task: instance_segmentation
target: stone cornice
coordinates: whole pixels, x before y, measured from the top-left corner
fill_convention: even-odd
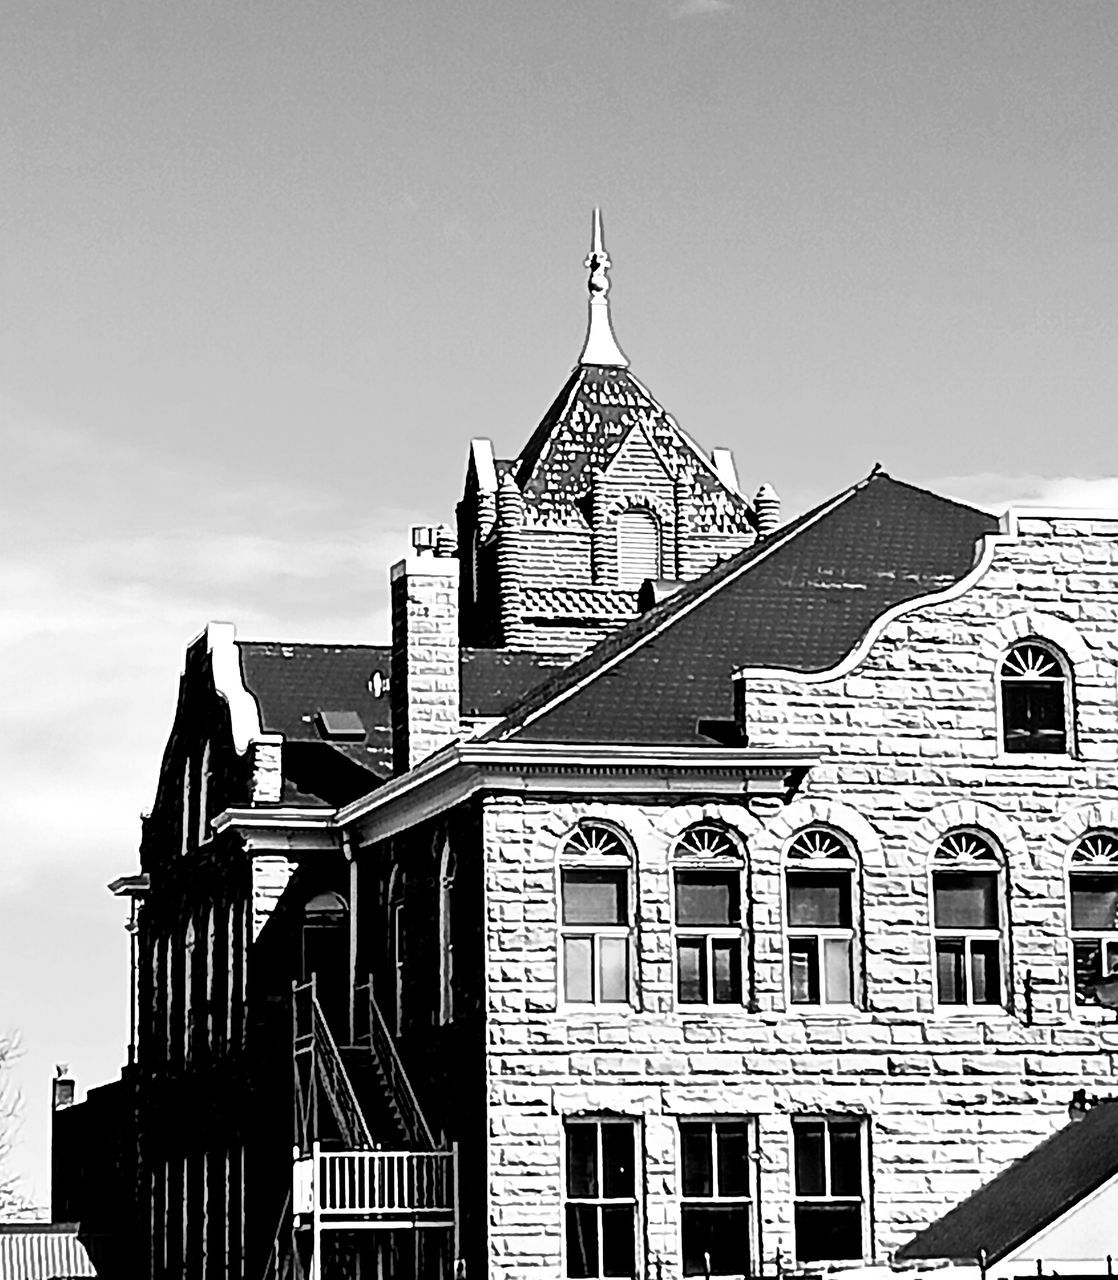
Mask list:
[[[227,808],[212,821],[215,834],[229,830],[238,835],[248,853],[286,853],[293,856],[341,848],[340,834],[335,824],[336,810],[328,808],[278,806],[265,808]]]
[[[652,793],[677,795],[782,796],[793,789],[818,759],[818,753],[744,748],[591,744],[538,744],[468,741],[451,744],[410,771],[337,812],[336,823],[363,844],[383,839],[442,812],[482,791],[585,795]]]

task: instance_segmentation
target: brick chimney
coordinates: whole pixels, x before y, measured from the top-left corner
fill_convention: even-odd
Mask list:
[[[393,566],[390,573],[392,638],[390,693],[392,718],[394,772],[399,775],[460,735],[459,563],[450,531],[419,526],[412,529],[413,555]]]

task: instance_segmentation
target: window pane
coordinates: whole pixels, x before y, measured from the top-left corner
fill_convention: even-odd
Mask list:
[[[605,1123],[601,1125],[603,1173],[602,1198],[630,1197],[634,1195],[634,1129],[631,1123]]]
[[[600,1001],[612,1003],[622,1003],[628,1000],[628,940],[623,937],[603,937],[598,940],[599,950]]]
[[[1040,681],[1008,680],[1002,682],[1003,717],[1006,751],[1011,752],[1064,752],[1066,747],[1064,704],[1064,682],[1060,680]]]
[[[857,1122],[838,1122],[832,1121],[829,1126],[831,1150],[831,1179],[830,1194],[837,1196],[860,1195],[862,1186],[861,1125]]]
[[[677,871],[675,877],[675,903],[677,924],[686,926],[701,925],[737,925],[740,920],[740,876],[736,873],[702,872],[689,872]]]
[[[601,1208],[603,1277],[633,1277],[635,1273],[635,1208],[629,1205],[605,1207]]]
[[[830,938],[823,940],[826,1002],[852,1004],[852,945],[850,939],[840,939]]]
[[[598,1194],[597,1161],[597,1124],[572,1122],[566,1125],[567,1195],[573,1198],[595,1198]]]
[[[826,1193],[824,1177],[824,1155],[825,1124],[821,1121],[794,1122],[793,1128],[796,1195],[821,1195]]]
[[[1118,874],[1092,875],[1073,873],[1070,877],[1071,903],[1071,921],[1073,929],[1110,930],[1118,928]]]
[[[997,873],[935,872],[933,876],[934,908],[934,923],[939,928],[998,928],[999,917],[997,897]]]
[[[942,1004],[961,1004],[966,1002],[966,995],[964,974],[965,948],[963,939],[939,939],[936,943],[937,977],[937,1001]]]
[[[714,1003],[741,1003],[741,944],[736,940],[716,940],[712,942],[714,979]]]
[[[705,1276],[708,1272],[713,1276],[750,1274],[749,1237],[749,1208],[745,1205],[701,1206],[684,1204],[681,1213],[683,1276]]]
[[[593,998],[591,979],[592,945],[590,938],[566,938],[563,943],[564,953],[564,999],[569,1002],[591,1002]]]
[[[706,1002],[706,948],[704,939],[680,939],[677,943],[678,976],[677,978],[679,1003],[696,1003],[701,1004]]]
[[[862,1229],[860,1204],[837,1204],[815,1203],[811,1204],[797,1204],[795,1208],[796,1256],[799,1261],[842,1259],[858,1259],[862,1257]]]
[[[849,927],[851,923],[851,878],[849,872],[789,872],[787,876],[788,918],[790,927]]]
[[[789,960],[791,1001],[795,1004],[819,1004],[819,982],[818,941],[813,938],[792,938],[789,942]]]
[[[747,1125],[741,1124],[729,1124],[723,1123],[715,1126],[718,1157],[718,1195],[747,1198],[750,1193],[749,1146]]]
[[[1084,1004],[1096,1003],[1094,995],[1088,992],[1088,987],[1100,979],[1102,965],[1101,960],[1100,943],[1093,941],[1074,942],[1073,952],[1074,956],[1074,980],[1077,1003]]]
[[[1001,999],[1000,980],[1000,943],[996,940],[973,940],[971,946],[971,1002],[975,1004],[999,1004]]]
[[[563,870],[562,877],[563,922],[567,924],[627,924],[627,873],[623,870],[612,871]]]
[[[578,1280],[599,1276],[598,1255],[597,1209],[593,1206],[569,1204],[566,1209],[566,1235],[567,1275]]]
[[[686,1197],[707,1197],[713,1195],[712,1125],[708,1123],[689,1123],[680,1125],[682,1177],[682,1194]]]

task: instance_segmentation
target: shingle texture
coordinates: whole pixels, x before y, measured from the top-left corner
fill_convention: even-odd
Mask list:
[[[80,1277],[95,1277],[97,1272],[78,1236],[78,1228],[71,1224],[0,1224],[0,1280],[75,1280]]]
[[[711,743],[698,722],[732,716],[732,673],[742,666],[767,666],[809,672],[829,669],[850,652],[874,620],[893,605],[948,587],[974,566],[979,537],[996,529],[997,521],[987,514],[877,473],[725,562],[611,636],[570,668],[530,693],[488,736],[533,741],[581,741],[675,744]]]
[[[569,663],[570,655],[495,649],[464,648],[461,652],[461,715],[466,716],[500,716],[523,697],[526,692]]]
[[[376,698],[369,685],[375,671],[387,680],[390,654],[388,647],[249,642],[239,644],[244,680],[259,704],[264,731],[284,734],[290,759],[305,767],[313,757],[322,757],[322,772],[328,772],[328,762],[349,761],[373,775],[369,785],[390,774],[391,746],[390,713],[388,694]],[[315,717],[322,710],[357,712],[366,728],[365,742],[324,742]],[[304,751],[291,751],[293,744],[304,744]]]
[[[975,1260],[983,1249],[992,1264],[1026,1242],[1118,1172],[1118,1102],[1097,1103],[1079,1122],[1069,1123],[906,1244],[896,1254],[898,1260],[936,1259]]]
[[[723,485],[696,444],[632,374],[621,368],[581,365],[576,368],[515,462],[514,476],[528,504],[542,505],[574,519],[577,504],[589,492],[591,471],[607,469],[635,425],[643,426],[671,478],[683,475],[690,480],[696,517],[703,528],[745,529],[751,527],[749,503]]]
[[[390,699],[387,688],[377,697],[370,686],[375,672],[388,682],[391,649],[384,646],[331,645],[271,642],[239,642],[244,682],[259,703],[263,731],[284,734],[284,803],[298,805],[337,805],[350,802],[391,776],[392,745]],[[461,714],[471,717],[501,716],[530,689],[569,661],[569,656],[546,653],[463,648],[461,656]],[[326,740],[320,712],[356,712],[367,733],[364,741]]]

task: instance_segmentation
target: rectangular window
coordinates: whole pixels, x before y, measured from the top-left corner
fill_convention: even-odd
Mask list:
[[[1098,1003],[1091,987],[1103,978],[1118,970],[1118,870],[1112,871],[1074,872],[1070,874],[1071,923],[1075,1000],[1077,1005],[1090,1005]]]
[[[938,871],[933,873],[933,921],[935,940],[937,1002],[943,1005],[981,1006],[1000,1004],[1002,999],[999,876],[996,872]]]
[[[866,1255],[868,1239],[866,1133],[863,1120],[836,1118],[797,1118],[792,1121],[795,1201],[794,1207],[796,1258],[801,1262],[861,1259]]]
[[[791,1003],[803,1005],[852,1004],[854,1000],[853,967],[854,936],[852,873],[845,870],[835,871],[788,871],[786,878],[789,992]]]
[[[755,1234],[751,1126],[747,1119],[716,1121],[680,1121],[680,1208],[682,1271],[684,1277],[750,1275]]]
[[[565,1122],[566,1166],[565,1237],[566,1275],[577,1280],[604,1280],[608,1277],[635,1279],[637,1254],[636,1141],[636,1126],[632,1120],[580,1119]]]
[[[740,873],[736,871],[679,870],[675,872],[674,892],[677,975],[677,996],[680,1004],[742,1004],[742,950]]]
[[[624,1003],[629,1000],[629,964],[630,944],[628,876],[624,869],[578,870],[566,869],[561,872],[563,976],[563,997],[566,1002],[591,1004]]]

